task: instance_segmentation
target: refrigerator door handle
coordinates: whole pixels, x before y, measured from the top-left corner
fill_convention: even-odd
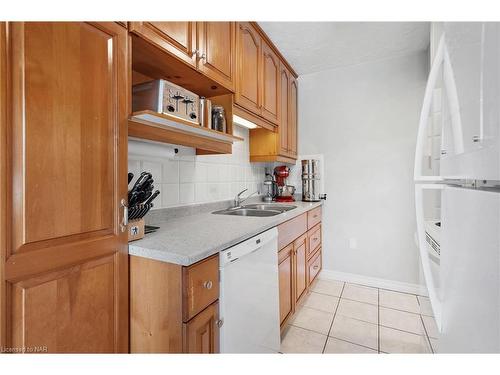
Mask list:
[[[439,182],[444,180],[439,176],[423,176],[422,171],[424,149],[431,111],[431,107],[433,96],[433,91],[437,83],[441,66],[443,66],[443,70],[444,86],[446,90],[450,111],[455,114],[452,117],[452,124],[453,142],[456,153],[462,153],[464,149],[463,142],[463,138],[457,90],[449,55],[445,42],[444,34],[440,39],[434,60],[432,64],[425,90],[424,98],[420,116],[417,137],[414,166],[414,178],[415,182]]]
[[[439,331],[441,332],[441,303],[438,297],[434,279],[431,270],[431,266],[429,256],[427,249],[427,244],[425,234],[425,223],[423,195],[424,190],[442,190],[446,186],[442,184],[415,184],[415,197],[416,219],[418,243],[419,252],[424,276],[429,295],[429,297],[437,326]]]

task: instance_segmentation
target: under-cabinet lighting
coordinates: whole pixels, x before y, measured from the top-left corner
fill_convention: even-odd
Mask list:
[[[233,123],[250,129],[254,129],[258,127],[256,124],[241,117],[236,115],[233,115]]]

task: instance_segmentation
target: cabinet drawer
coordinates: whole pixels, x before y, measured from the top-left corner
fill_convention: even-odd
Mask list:
[[[308,257],[310,257],[316,250],[321,244],[321,224],[317,224],[316,226],[309,230],[307,234],[308,240],[308,245],[309,245],[307,250],[308,252]]]
[[[320,271],[322,267],[321,247],[314,256],[308,262],[308,270],[307,285],[309,286],[315,278]]]
[[[282,262],[284,260],[291,255],[291,253],[293,250],[293,244],[291,244],[282,249],[278,252],[278,264]]]
[[[183,321],[187,321],[218,299],[219,295],[219,280],[218,275],[219,261],[218,254],[188,267],[183,267]]]
[[[278,226],[278,249],[281,249],[292,242],[301,235],[307,231],[307,212]]]
[[[321,218],[322,212],[321,206],[307,212],[307,229],[311,229],[312,228],[316,225],[321,222]]]

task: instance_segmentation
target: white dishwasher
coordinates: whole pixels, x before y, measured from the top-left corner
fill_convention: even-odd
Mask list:
[[[275,353],[279,351],[280,345],[279,298],[279,284],[277,246],[277,229],[273,228],[249,239],[226,250],[220,252],[220,317],[222,321],[220,332],[220,353]]]

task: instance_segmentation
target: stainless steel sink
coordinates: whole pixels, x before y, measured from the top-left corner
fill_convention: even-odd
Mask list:
[[[245,208],[239,207],[241,208],[232,208],[224,210],[218,211],[213,212],[213,214],[227,215],[244,216],[265,217],[274,216],[282,213],[281,211],[265,210],[251,209]]]
[[[261,210],[269,210],[285,212],[288,211],[295,209],[297,206],[290,205],[276,204],[269,203],[267,204],[251,204],[242,206],[242,208],[254,209]]]
[[[268,204],[251,204],[240,207],[232,208],[213,212],[213,214],[227,215],[242,216],[265,217],[274,216],[293,209],[297,207],[290,205]]]

